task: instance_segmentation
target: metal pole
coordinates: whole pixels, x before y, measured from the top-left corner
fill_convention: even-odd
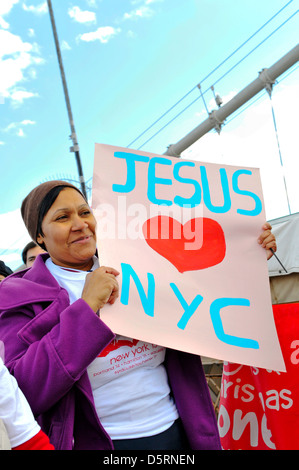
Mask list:
[[[259,77],[252,82],[227,103],[216,110],[212,111],[207,119],[189,133],[177,143],[169,146],[167,150],[164,154],[170,156],[180,157],[181,153],[204,135],[214,128],[219,131],[225,119],[244,104],[257,94],[263,89],[273,85],[277,77],[283,73],[296,63],[299,59],[299,45],[295,46],[295,47],[268,69],[264,69],[259,73]]]
[[[67,109],[71,131],[71,135],[70,138],[72,139],[73,145],[70,149],[70,151],[75,153],[75,155],[78,171],[81,190],[86,199],[87,199],[85,180],[83,175],[83,171],[81,162],[79,150],[79,146],[75,129],[74,123],[69,96],[65,74],[62,59],[58,37],[51,0],[47,0],[50,17],[51,21],[55,44],[57,55],[60,71],[63,87]]]

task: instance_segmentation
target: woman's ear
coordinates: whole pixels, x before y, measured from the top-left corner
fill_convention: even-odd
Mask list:
[[[42,236],[39,234],[36,239],[37,244],[45,251],[47,251],[46,245],[45,245],[43,236]]]
[[[39,245],[40,245],[44,244],[44,240],[42,236],[40,234],[38,235],[36,240]]]

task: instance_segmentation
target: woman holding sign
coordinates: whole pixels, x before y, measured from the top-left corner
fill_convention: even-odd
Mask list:
[[[64,450],[115,449],[181,450],[192,449],[221,449],[213,406],[199,356],[163,348],[133,339],[116,336],[101,319],[99,311],[114,303],[118,296],[117,272],[114,268],[99,266],[96,243],[96,221],[86,200],[76,187],[61,181],[51,181],[41,184],[28,194],[22,205],[22,216],[30,235],[47,253],[40,255],[31,269],[15,273],[0,284],[0,338],[5,344],[7,367],[16,378],[40,425],[56,449]],[[268,224],[259,240],[266,249],[275,248],[275,239]]]

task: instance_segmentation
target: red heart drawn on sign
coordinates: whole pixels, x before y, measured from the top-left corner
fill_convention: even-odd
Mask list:
[[[178,221],[171,217],[158,215],[149,219],[143,224],[143,233],[146,241],[151,248],[169,261],[182,273],[188,271],[205,269],[216,265],[222,262],[225,256],[226,250],[226,244],[223,230],[219,223],[212,219],[208,218],[195,218],[191,219],[183,225]]]

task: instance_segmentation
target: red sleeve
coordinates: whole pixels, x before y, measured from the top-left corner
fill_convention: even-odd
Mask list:
[[[48,436],[41,430],[36,434],[36,435],[29,440],[18,446],[12,448],[12,450],[55,450],[54,446],[50,443]]]

